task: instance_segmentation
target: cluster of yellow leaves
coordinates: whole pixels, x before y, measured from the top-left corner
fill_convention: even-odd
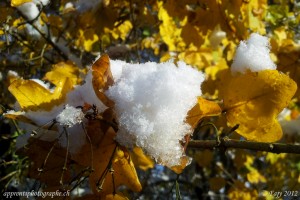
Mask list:
[[[215,0],[211,1],[207,0],[199,2],[195,0],[180,3],[171,0],[157,3],[158,15],[159,20],[162,22],[159,27],[159,33],[164,43],[168,45],[169,51],[176,52],[179,59],[184,60],[189,64],[196,66],[201,69],[215,64],[224,53],[224,47],[226,48],[238,41],[243,38],[249,37],[249,30],[262,34],[266,33],[263,21],[267,8],[267,1],[263,0],[249,1],[237,1],[233,2],[228,0]],[[225,33],[227,37],[225,40]]]

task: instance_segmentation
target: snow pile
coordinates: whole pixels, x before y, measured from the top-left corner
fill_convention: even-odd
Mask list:
[[[241,72],[239,73],[244,73],[248,70],[253,71],[251,72],[256,72],[268,69],[272,69],[272,70],[276,69],[276,66],[271,59],[269,54],[270,50],[270,45],[268,41],[268,38],[260,35],[256,33],[252,33],[249,38],[248,41],[241,41],[237,49],[232,66],[231,67],[231,71],[233,74],[236,73]]]
[[[201,95],[200,85],[204,80],[204,75],[200,72],[187,65],[183,62],[178,62],[176,66],[173,62],[159,63],[149,62],[142,64],[133,64],[118,60],[111,60],[111,69],[115,83],[106,91],[106,95],[115,102],[115,106],[117,118],[119,125],[119,130],[116,137],[117,142],[127,147],[132,147],[136,145],[142,148],[159,163],[169,166],[179,165],[184,152],[180,142],[186,134],[190,134],[192,130],[189,124],[185,123],[187,113],[197,102],[197,97]],[[34,111],[26,111],[24,116],[36,123],[40,130],[44,128],[47,131],[34,131],[39,133],[34,137],[49,141],[55,138],[46,136],[48,131],[53,137],[53,131],[58,129],[59,142],[63,148],[67,146],[67,138],[66,129],[70,135],[69,140],[69,150],[71,154],[75,154],[86,141],[86,136],[81,123],[86,123],[85,115],[78,106],[82,106],[86,104],[95,105],[100,113],[104,111],[107,107],[100,101],[94,91],[92,83],[92,70],[89,70],[83,85],[74,86],[74,89],[67,94],[66,100],[59,105],[54,107],[49,111],[44,110]],[[27,135],[19,139],[18,144],[26,144],[25,140],[31,136]],[[41,81],[33,80],[51,91],[54,90]],[[55,123],[56,128],[50,131],[46,128]],[[34,130],[34,127],[27,127]]]
[[[67,104],[65,108],[61,113],[57,115],[56,120],[61,126],[73,127],[74,125],[79,124],[83,121],[84,117],[84,114],[80,108],[76,108]]]
[[[144,64],[131,64],[123,62],[121,74],[113,72],[113,76],[119,76],[114,84],[106,93],[115,103],[116,112],[119,124],[119,129],[116,139],[120,144],[129,147],[136,145],[142,148],[158,162],[168,166],[172,166],[180,164],[180,159],[183,155],[183,150],[179,142],[186,134],[191,133],[191,127],[184,122],[188,111],[194,106],[197,101],[197,96],[201,95],[200,85],[204,80],[204,75],[200,72],[194,69],[182,62],[177,63],[178,67],[171,62],[161,63],[148,62]],[[112,62],[112,69],[119,68],[114,66],[115,62]]]

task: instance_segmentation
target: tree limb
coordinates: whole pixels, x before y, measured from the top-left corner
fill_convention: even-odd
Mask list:
[[[276,153],[287,153],[300,154],[300,145],[293,144],[273,143],[256,142],[250,141],[245,141],[235,140],[224,138],[223,138],[218,141],[216,140],[193,140],[189,141],[188,146],[188,148],[195,149],[225,149],[230,148],[245,149],[257,151],[262,151]]]

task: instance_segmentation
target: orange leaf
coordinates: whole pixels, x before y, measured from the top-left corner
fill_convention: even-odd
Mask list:
[[[190,158],[186,156],[182,156],[184,157],[181,157],[181,161],[180,165],[174,166],[170,168],[171,170],[178,174],[181,174],[185,168],[186,166],[190,164]]]
[[[111,107],[112,107],[113,103],[110,99],[108,99],[104,93],[105,90],[114,83],[112,74],[110,68],[110,62],[109,58],[107,54],[103,54],[100,58],[93,63],[92,68],[92,73],[93,77],[92,82],[94,90],[97,96],[106,106]]]
[[[134,191],[141,191],[141,186],[133,164],[130,158],[130,156],[126,149],[120,149],[117,144],[114,138],[116,134],[112,127],[108,128],[104,126],[105,122],[94,121],[90,121],[87,131],[92,143],[93,147],[93,168],[95,171],[91,174],[90,179],[90,185],[94,193],[103,196],[114,193],[114,185],[116,189],[119,185],[125,185],[129,188]],[[91,166],[91,157],[90,144],[86,143],[82,148],[78,154],[73,157],[75,161],[84,166]],[[108,171],[111,167],[114,171],[114,183],[112,179],[112,174]],[[101,184],[101,190],[98,189]]]

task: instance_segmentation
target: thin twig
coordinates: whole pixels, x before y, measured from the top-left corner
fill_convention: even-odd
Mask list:
[[[69,132],[68,132],[66,127],[63,127],[64,131],[64,132],[66,135],[67,143],[65,159],[63,169],[62,167],[62,172],[60,180],[60,183],[63,187],[63,184],[64,174],[67,169],[68,154],[69,150]]]
[[[188,145],[188,148],[199,149],[203,149],[230,148],[245,149],[258,151],[262,151],[276,153],[289,153],[300,154],[300,145],[293,144],[271,143],[247,141],[234,140],[225,138],[221,138],[219,145],[216,140],[191,140]]]

